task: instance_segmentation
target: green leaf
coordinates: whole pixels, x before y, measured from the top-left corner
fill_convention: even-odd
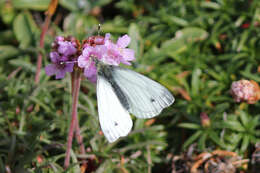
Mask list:
[[[254,133],[256,129],[255,130],[256,127],[259,123],[259,115],[257,115],[253,117],[249,123],[248,121],[247,127],[251,133]]]
[[[192,136],[187,139],[183,145],[184,150],[185,149],[191,144],[198,138],[199,138],[199,135],[200,137],[203,132],[200,130],[198,131],[192,135]]]
[[[246,133],[243,137],[242,144],[241,145],[240,152],[244,153],[246,150],[249,144],[250,140],[249,134],[248,136]]]
[[[190,129],[199,129],[202,127],[200,125],[191,123],[181,123],[177,125],[179,126],[177,127],[180,127]]]
[[[8,25],[11,24],[16,14],[16,12],[14,8],[12,7],[14,6],[12,6],[7,3],[3,3],[3,5],[0,1],[0,15],[2,19],[3,22]]]
[[[2,45],[4,46],[0,46],[0,61],[6,59],[6,58],[10,58],[18,56],[20,52],[19,49],[16,48],[12,46],[6,45]]]
[[[223,143],[221,139],[220,139],[215,131],[210,131],[209,136],[212,140],[213,141],[221,147],[224,148],[226,147],[224,143]]]
[[[192,91],[192,95],[195,96],[199,95],[199,89],[200,83],[200,79],[199,79],[201,74],[202,74],[201,70],[197,68],[193,70],[192,75],[192,87],[191,85],[192,89],[191,87]]]
[[[73,35],[79,39],[87,39],[85,38],[89,35],[87,34],[93,34],[93,31],[97,30],[98,26],[98,22],[94,17],[86,15],[82,13],[76,12],[72,12],[74,13],[71,13],[65,18],[63,26],[65,31],[67,35]]]
[[[27,48],[31,45],[34,38],[33,37],[34,33],[38,30],[37,29],[35,22],[34,22],[30,13],[21,13],[15,18],[13,27],[14,31],[14,33],[16,37],[20,44],[20,47],[23,48]]]
[[[189,43],[197,42],[198,41],[205,40],[208,36],[208,34],[204,29],[196,27],[187,27],[181,30],[178,30],[176,33],[176,37],[174,38],[178,39],[182,39],[185,40]]]
[[[47,9],[50,2],[50,0],[12,0],[12,4],[15,8],[24,9],[40,10],[45,10]]]
[[[243,77],[253,80],[257,82],[260,82],[260,78],[258,74],[256,74],[250,73],[246,71],[242,71],[240,72]]]
[[[8,61],[9,63],[17,67],[22,67],[22,68],[32,72],[35,72],[36,70],[36,66],[35,66],[29,62],[24,59],[25,58],[19,57],[16,59],[15,59]]]
[[[211,9],[216,10],[220,9],[222,7],[217,3],[208,1],[205,1],[201,2],[201,7],[207,8]]]
[[[75,11],[79,10],[78,1],[79,0],[60,0],[59,2],[61,5],[62,6],[65,8],[66,8],[71,11]]]
[[[204,149],[205,151],[206,145],[206,140],[208,136],[208,133],[203,133],[199,140],[198,145],[199,149],[203,151]]]
[[[248,125],[249,119],[249,115],[244,112],[245,111],[240,111],[239,114],[241,121],[244,127],[246,127]]]
[[[143,44],[142,46],[141,42],[142,41],[141,38],[139,28],[136,24],[132,23],[129,28],[128,33],[131,39],[131,41],[129,47],[130,48],[134,50],[135,52],[135,56],[138,60],[141,56]]]
[[[239,123],[241,122],[228,120],[224,122],[223,125],[225,128],[231,129],[235,131],[242,132],[246,131],[245,130],[245,128]]]
[[[172,16],[171,15],[167,16],[168,23],[170,21],[174,24],[176,24],[180,26],[184,26],[183,27],[188,25],[188,22],[185,20],[176,16]]]
[[[175,35],[177,35],[173,39],[163,42],[161,48],[162,46],[162,51],[174,57],[175,54],[178,53],[185,51],[187,48],[187,44],[191,44],[197,41],[204,40],[208,37],[208,33],[204,30],[200,28],[192,27],[188,27],[181,30],[177,31]]]

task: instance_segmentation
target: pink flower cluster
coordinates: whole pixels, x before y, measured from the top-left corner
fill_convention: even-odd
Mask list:
[[[235,101],[238,102],[245,101],[249,103],[249,104],[253,104],[254,103],[260,99],[260,90],[258,85],[256,82],[247,80],[238,80],[240,81],[233,82],[231,86],[231,94],[232,94]]]
[[[52,64],[50,64],[45,67],[45,71],[48,76],[55,75],[56,75],[56,79],[60,79],[65,77],[66,72],[71,72],[73,71],[74,63],[68,63],[66,62],[71,62],[75,57],[76,52],[77,54],[77,43],[75,39],[70,37],[69,38],[65,38],[60,36],[57,36],[52,46],[53,50],[54,51],[50,52],[50,57]]]
[[[121,63],[128,65],[131,65],[130,61],[135,60],[134,53],[133,49],[125,48],[130,44],[131,39],[127,34],[119,38],[116,43],[113,43],[110,38],[110,34],[106,34],[105,37],[95,36],[90,37],[85,43],[82,47],[83,47],[82,53],[78,55],[77,46],[78,48],[77,42],[72,40],[70,42],[63,37],[57,37],[53,45],[54,51],[50,53],[50,57],[52,62],[53,63],[45,67],[46,74],[50,76],[55,74],[57,79],[63,78],[66,72],[73,72],[74,63],[72,62],[77,62],[79,68],[84,68],[84,75],[92,82],[96,82],[96,76],[97,70],[96,66],[95,59],[102,62],[106,64],[117,66]]]
[[[134,55],[134,51],[128,48],[126,48],[129,44],[131,40],[131,39],[128,35],[124,35],[124,36],[119,38],[116,44],[111,41],[110,38],[110,34],[106,34],[105,38],[104,39],[104,44],[98,45],[90,45],[88,44],[84,45],[84,48],[82,52],[82,55],[79,56],[78,61],[78,66],[82,68],[84,68],[84,74],[91,82],[95,82],[96,80],[96,71],[97,71],[94,60],[92,59],[94,58],[106,64],[118,66],[121,63],[128,65],[130,65],[129,61],[133,61],[135,59]]]

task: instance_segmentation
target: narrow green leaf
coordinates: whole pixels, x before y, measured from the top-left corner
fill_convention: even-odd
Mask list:
[[[176,16],[172,16],[170,14],[167,18],[167,20],[171,21],[173,24],[176,24],[180,26],[187,26],[188,24],[189,23],[185,20]]]
[[[135,50],[135,57],[139,59],[141,57],[143,45],[141,44],[142,42],[139,29],[137,25],[133,23],[131,23],[129,28],[128,33],[131,38],[131,41],[129,47],[130,48],[134,50]]]
[[[59,2],[61,5],[62,6],[65,8],[66,8],[71,11],[76,11],[80,10],[79,6],[78,5],[78,0],[60,0]]]
[[[36,67],[29,62],[24,60],[25,59],[21,59],[19,56],[17,59],[13,59],[9,61],[8,62],[13,65],[17,67],[21,67],[32,72],[35,72],[36,71]]]
[[[193,70],[192,75],[192,89],[191,87],[192,91],[192,95],[195,96],[199,95],[199,90],[200,82],[200,78],[199,80],[201,73],[202,73],[200,69],[197,68]]]
[[[208,133],[203,133],[199,140],[198,145],[199,149],[203,151],[205,150],[206,146],[206,140],[208,136]]]
[[[40,10],[45,10],[47,9],[50,2],[50,0],[12,0],[12,4],[15,8],[24,9]]]
[[[217,3],[215,2],[206,1],[202,1],[201,3],[201,7],[212,9],[216,10],[220,9],[221,6]]]
[[[244,112],[245,111],[240,111],[239,114],[239,116],[244,127],[246,127],[248,125],[249,119],[249,115]]]
[[[32,21],[31,16],[27,13],[21,13],[15,18],[13,27],[15,35],[20,44],[20,47],[23,48],[28,48],[32,42],[33,40],[33,31],[35,31],[35,26],[36,26],[34,22]]]
[[[198,130],[200,131],[198,131],[195,133],[190,137],[186,140],[183,146],[184,150],[185,149],[191,144],[198,138],[199,138],[200,135],[201,137],[202,131]]]
[[[250,140],[249,135],[245,134],[243,137],[242,144],[241,145],[240,152],[244,153],[246,150],[249,144]]]
[[[180,127],[190,129],[199,129],[202,127],[200,125],[192,123],[181,123],[177,125],[179,126],[177,127]]]
[[[0,46],[0,61],[6,59],[6,58],[10,58],[18,56],[20,52],[19,49],[16,48],[12,46],[6,45],[2,45],[4,46]]]
[[[226,128],[234,130],[240,132],[244,132],[245,130],[245,128],[239,123],[241,122],[236,121],[232,121],[228,120],[223,123],[223,124],[225,127]]]
[[[214,131],[210,131],[209,136],[212,140],[213,141],[218,145],[223,148],[225,148],[226,147],[224,143],[222,141],[218,136],[216,132]]]

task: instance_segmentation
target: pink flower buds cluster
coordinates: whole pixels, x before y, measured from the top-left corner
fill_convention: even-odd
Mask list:
[[[63,78],[66,72],[72,72],[74,67],[74,62],[77,62],[78,67],[84,69],[84,75],[92,82],[96,82],[96,71],[97,73],[96,63],[95,59],[106,64],[118,66],[121,63],[128,65],[131,65],[130,61],[135,60],[134,53],[133,49],[125,48],[130,44],[131,39],[128,35],[124,35],[117,40],[117,43],[113,43],[110,39],[110,34],[106,34],[105,37],[99,36],[90,36],[87,40],[83,41],[82,50],[79,50],[80,46],[76,40],[71,38],[70,36],[70,40],[63,37],[57,37],[53,44],[53,50],[50,54],[52,64],[45,67],[46,74],[50,76],[55,74],[57,79]]]
[[[260,90],[259,86],[256,82],[251,80],[252,81],[246,80],[238,80],[240,81],[233,82],[231,86],[231,93],[233,97],[236,102],[240,102],[244,101],[250,104],[253,104],[257,102],[260,98]]]

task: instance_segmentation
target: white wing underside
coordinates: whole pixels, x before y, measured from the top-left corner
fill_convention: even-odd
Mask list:
[[[170,92],[166,88],[160,84],[140,74],[131,70],[118,67],[114,67],[112,74],[114,80],[122,90],[126,96],[130,107],[128,111],[134,115],[139,118],[151,118],[160,114],[163,109],[169,106],[174,102],[174,98]]]
[[[97,81],[97,93],[98,109],[99,119],[102,131],[109,142],[113,142],[119,138],[120,137],[126,136],[131,130],[133,124],[130,116],[126,109],[123,107],[115,93],[110,83],[105,79],[101,76],[98,76]]]

